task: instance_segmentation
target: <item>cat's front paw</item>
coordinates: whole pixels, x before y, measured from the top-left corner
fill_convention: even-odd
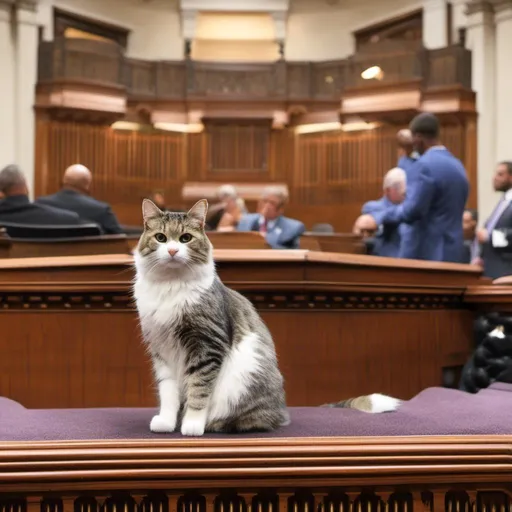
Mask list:
[[[181,434],[185,436],[201,436],[204,434],[206,423],[206,411],[189,410],[185,415],[182,422],[181,430]]]
[[[176,425],[176,420],[169,416],[155,415],[152,419],[150,425],[150,430],[155,433],[171,433],[175,431]]]

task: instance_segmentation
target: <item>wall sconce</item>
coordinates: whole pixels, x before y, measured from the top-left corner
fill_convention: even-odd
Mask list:
[[[376,79],[376,80],[380,80],[383,78],[384,74],[382,70],[379,66],[373,66],[368,68],[361,73],[361,77],[365,80]]]

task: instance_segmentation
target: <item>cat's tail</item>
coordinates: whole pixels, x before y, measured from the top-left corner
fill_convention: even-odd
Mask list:
[[[370,413],[376,413],[391,412],[397,410],[404,401],[385,395],[376,393],[374,394],[352,398],[335,403],[326,404],[322,407],[341,408],[348,408]]]

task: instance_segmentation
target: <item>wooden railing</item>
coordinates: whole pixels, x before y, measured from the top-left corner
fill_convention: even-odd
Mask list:
[[[179,61],[147,61],[128,58],[123,55],[121,48],[112,43],[77,39],[58,39],[52,42],[41,42],[39,50],[39,84],[61,80],[90,82],[126,88],[130,97],[174,99],[199,98],[217,98],[233,100],[273,98],[286,99],[337,99],[346,87],[364,88],[374,86],[376,82],[391,83],[422,81],[424,87],[451,86],[458,85],[471,89],[471,53],[461,46],[452,46],[438,50],[412,49],[389,53],[374,53],[362,52],[343,60],[320,62],[286,62],[282,60],[271,63],[210,63],[187,60]],[[379,80],[366,80],[361,77],[362,71],[376,65],[383,70]]]

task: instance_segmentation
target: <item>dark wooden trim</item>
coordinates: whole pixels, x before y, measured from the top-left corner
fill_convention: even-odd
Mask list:
[[[93,34],[110,40],[120,45],[123,49],[127,49],[128,38],[130,30],[118,25],[116,25],[90,18],[54,7],[53,11],[54,23],[54,38],[64,37],[65,29],[72,28]]]

